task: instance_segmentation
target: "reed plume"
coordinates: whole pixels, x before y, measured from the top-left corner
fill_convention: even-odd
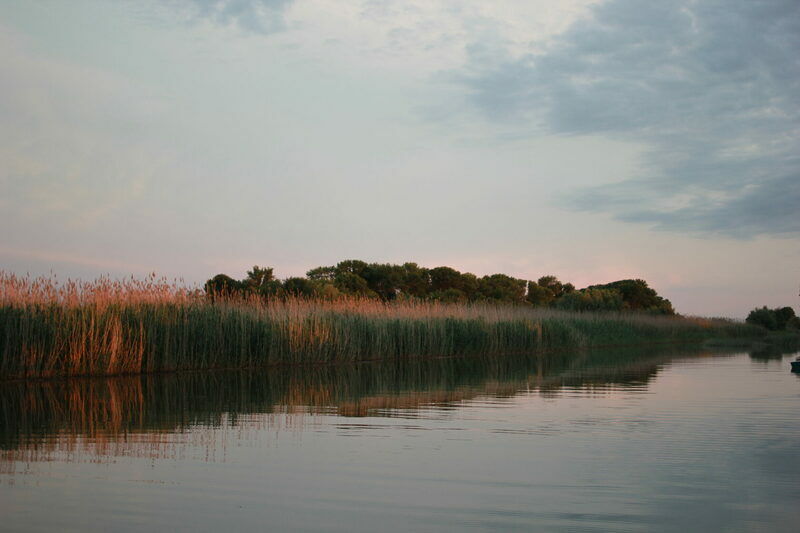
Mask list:
[[[0,271],[0,379],[87,375],[110,375],[196,369],[249,368],[280,364],[300,364],[466,355],[487,356],[595,346],[705,340],[710,338],[755,337],[763,334],[761,328],[726,320],[655,316],[630,313],[582,313],[487,303],[455,304],[410,299],[388,302],[368,298],[348,297],[330,300],[297,297],[265,299],[254,296],[208,298],[202,291],[152,275],[144,279],[115,280],[105,277],[90,282],[22,277]]]

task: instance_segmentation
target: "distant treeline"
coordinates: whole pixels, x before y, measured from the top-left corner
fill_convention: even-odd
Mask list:
[[[212,298],[222,295],[258,295],[268,298],[295,296],[334,299],[344,296],[376,298],[386,301],[409,298],[454,303],[483,302],[516,304],[576,311],[640,311],[656,314],[675,315],[671,302],[660,296],[642,279],[627,279],[599,285],[594,285],[578,290],[572,283],[563,283],[554,275],[544,276],[535,281],[516,278],[503,274],[496,274],[479,277],[471,273],[464,273],[447,266],[431,268],[421,267],[415,263],[393,264],[346,260],[334,266],[321,266],[308,271],[305,277],[290,277],[281,281],[274,276],[273,269],[254,266],[243,280],[236,280],[224,274],[219,274],[205,282],[205,291]]]
[[[764,307],[753,309],[746,318],[746,322],[752,324],[762,326],[771,331],[796,330],[800,330],[800,319],[795,314],[794,310],[790,307],[774,308],[772,309],[765,306]]]

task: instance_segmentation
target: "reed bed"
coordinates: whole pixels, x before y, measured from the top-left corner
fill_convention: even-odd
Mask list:
[[[534,308],[484,304],[447,304],[433,301],[403,300],[388,303],[370,299],[344,298],[331,301],[299,298],[264,300],[256,298],[207,298],[201,291],[154,276],[142,280],[101,278],[92,282],[22,277],[0,272],[0,379],[90,375],[113,375],[196,369],[251,368],[279,364],[311,364],[469,355],[496,355],[612,345],[627,345],[660,342],[699,342],[714,338],[750,338],[764,336],[761,328],[727,320],[612,313],[577,313]]]

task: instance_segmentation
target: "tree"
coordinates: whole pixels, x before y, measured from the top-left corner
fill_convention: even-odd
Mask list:
[[[639,311],[644,311],[659,314],[674,315],[675,312],[670,301],[659,296],[656,291],[648,286],[647,282],[641,279],[625,279],[602,285],[594,285],[587,288],[592,289],[609,289],[618,291],[621,295],[624,303],[624,309]]]
[[[552,293],[554,298],[560,297],[563,290],[563,286],[556,276],[552,275],[541,276],[537,281],[537,284],[541,287],[548,289]]]
[[[316,295],[325,300],[335,300],[341,297],[342,295],[341,291],[338,290],[333,283],[327,283],[317,284],[315,288]]]
[[[765,306],[751,310],[746,319],[746,322],[752,324],[761,326],[769,330],[773,331],[778,329],[778,321],[774,310],[770,309]]]
[[[238,281],[224,274],[219,274],[208,280],[205,284],[206,293],[214,297],[215,295],[254,294],[265,296],[269,296],[277,294],[281,291],[281,283],[274,278],[273,268],[254,266],[251,270],[247,272],[247,276],[244,280]]]
[[[462,273],[459,282],[459,289],[464,293],[468,300],[473,301],[478,297],[480,285],[480,280],[473,273]]]
[[[258,292],[267,287],[269,283],[275,280],[272,266],[263,268],[256,265],[249,271],[247,271],[247,278],[242,282],[245,286],[255,292]]]
[[[336,270],[337,274],[342,273],[351,273],[356,275],[362,277],[364,272],[368,267],[368,264],[366,262],[359,260],[346,260],[339,262],[336,266]]]
[[[526,295],[526,281],[503,274],[495,274],[482,277],[479,281],[478,293],[485,299],[513,303],[524,303]]]
[[[578,291],[573,291],[564,294],[555,302],[555,306],[559,309],[577,311],[618,311],[623,309],[624,303],[621,295],[617,290],[609,289],[588,288]]]
[[[795,313],[792,307],[788,307],[776,308],[775,312],[778,324],[778,328],[782,330],[787,329],[787,325],[789,325],[796,317]]]
[[[441,266],[429,270],[430,282],[430,290],[433,292],[444,291],[452,288],[461,290],[461,273],[451,267]]]
[[[316,292],[313,281],[305,278],[297,277],[291,277],[284,280],[282,286],[284,293],[292,296],[309,297],[314,296]]]
[[[747,315],[746,322],[764,327],[769,330],[776,331],[795,328],[798,322],[794,310],[790,307],[777,308],[771,309],[764,306],[763,307],[754,309]]]
[[[421,298],[426,296],[429,291],[431,282],[428,269],[422,268],[415,263],[405,263],[402,267],[402,280],[400,286],[400,290],[406,295]]]
[[[334,281],[334,286],[341,292],[345,294],[372,297],[377,297],[376,293],[370,289],[365,279],[351,272],[338,272]]]
[[[241,292],[243,289],[243,284],[240,282],[224,274],[218,274],[205,282],[204,289],[207,295],[213,298],[217,296],[229,296],[233,294]]]
[[[385,301],[394,300],[399,292],[403,282],[404,274],[403,267],[397,265],[370,263],[362,271],[361,277],[365,279],[370,289]]]
[[[331,282],[335,279],[336,271],[336,267],[332,266],[322,266],[309,270],[306,274],[309,280],[316,281],[327,281]]]
[[[451,302],[473,302],[478,300],[540,306],[554,306],[563,309],[590,310],[613,310],[617,309],[655,313],[674,314],[671,303],[660,296],[641,279],[620,280],[602,285],[594,285],[577,292],[572,283],[563,283],[554,275],[541,276],[537,281],[527,281],[503,274],[496,274],[480,277],[445,266],[428,269],[410,261],[401,265],[386,263],[369,263],[352,258],[332,266],[322,266],[308,270],[305,277],[290,277],[282,282],[276,279],[272,268],[254,266],[240,282],[220,273],[206,283],[206,292],[210,294],[257,294],[263,297],[282,295],[315,296],[331,300],[348,294],[391,301],[399,298],[423,298]],[[800,327],[800,320],[791,308],[772,310],[777,327]]]
[[[555,296],[552,290],[546,287],[541,286],[535,281],[528,281],[526,300],[533,305],[538,307],[541,306],[548,306],[555,300]]]
[[[454,288],[449,288],[447,289],[430,293],[430,299],[437,300],[446,303],[464,303],[468,301],[466,294],[461,290]]]

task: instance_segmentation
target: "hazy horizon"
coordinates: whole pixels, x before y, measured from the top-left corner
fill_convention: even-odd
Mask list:
[[[759,305],[797,307],[800,284],[800,104],[800,4],[791,1],[638,3],[631,0],[467,3],[451,1],[176,0],[12,3],[0,4],[0,159],[0,270],[38,275],[54,272],[60,277],[143,276],[150,272],[199,284],[220,271],[239,278],[253,265],[272,266],[281,279],[346,259],[452,267],[480,275],[503,273],[530,280],[550,273],[579,287],[626,278],[644,278],[681,313],[741,317]]]

